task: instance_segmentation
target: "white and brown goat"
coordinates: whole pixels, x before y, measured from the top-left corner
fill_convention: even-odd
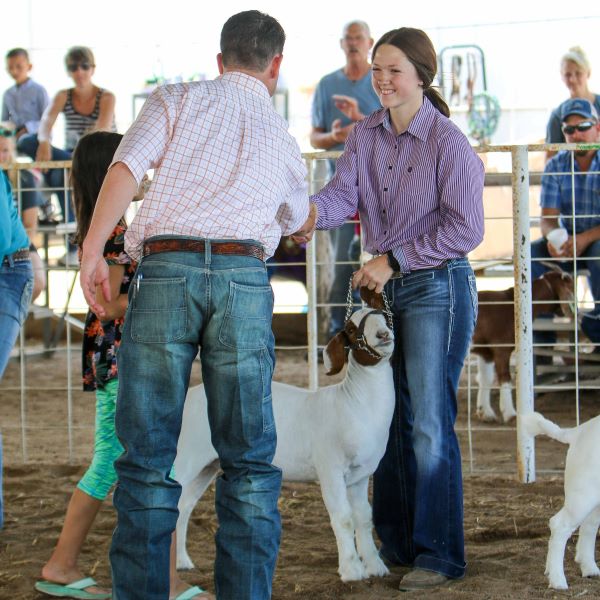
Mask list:
[[[500,390],[499,406],[503,421],[507,422],[516,417],[511,388],[510,359],[515,342],[514,305],[514,287],[504,290],[479,292],[479,314],[473,337],[471,351],[478,356],[478,374],[477,417],[484,421],[494,421],[499,420],[490,403],[490,395],[496,374]],[[573,288],[573,278],[566,272],[553,270],[532,281],[533,318],[544,313],[562,314],[566,316],[572,316]]]
[[[324,362],[329,374],[340,372],[347,359],[348,367],[345,378],[341,383],[313,391],[277,382],[272,383],[272,401],[278,440],[274,464],[282,469],[284,480],[305,482],[318,480],[337,543],[340,575],[343,581],[359,580],[371,576],[384,576],[388,571],[378,554],[372,535],[372,513],[368,498],[368,478],[374,473],[385,451],[395,404],[394,385],[390,361],[394,344],[393,333],[381,312],[363,308],[353,314],[343,330],[330,341],[324,352]],[[179,504],[180,513],[177,525],[177,568],[194,567],[186,550],[187,525],[193,508],[219,470],[219,460],[211,442],[204,386],[197,386],[189,389],[184,410],[183,422],[174,469],[183,489]]]

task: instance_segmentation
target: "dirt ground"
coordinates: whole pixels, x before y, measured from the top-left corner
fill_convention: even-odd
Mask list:
[[[0,532],[0,600],[42,599],[32,588],[61,528],[67,502],[89,459],[93,427],[93,395],[78,392],[79,356],[75,351],[67,361],[66,351],[58,352],[50,358],[32,357],[26,360],[24,375],[26,386],[22,402],[20,390],[21,372],[17,360],[10,364],[0,389],[0,422],[4,439],[5,528]],[[548,520],[562,505],[562,476],[566,447],[542,438],[536,444],[538,480],[531,485],[517,482],[515,428],[494,424],[483,427],[475,421],[472,433],[473,463],[469,459],[466,390],[461,391],[461,413],[457,425],[462,446],[465,477],[465,527],[468,567],[467,578],[421,597],[439,599],[515,600],[558,598],[600,598],[600,580],[581,579],[574,562],[574,538],[568,544],[565,563],[570,590],[563,592],[549,590],[543,573],[548,535]],[[317,484],[284,484],[280,505],[283,521],[283,540],[273,588],[273,600],[309,599],[372,600],[399,598],[398,583],[405,571],[396,568],[389,576],[351,584],[342,584],[337,573],[337,556],[334,538]],[[197,506],[190,522],[188,549],[197,568],[184,574],[185,580],[212,589],[213,536],[216,528],[212,488]],[[107,586],[110,581],[107,553],[116,518],[108,501],[101,511],[85,545],[81,561],[82,569]],[[573,392],[543,394],[536,399],[536,408],[562,425],[573,425],[575,417],[575,397]],[[303,351],[279,352],[275,379],[298,385],[307,385],[305,357]],[[598,392],[582,392],[579,400],[582,421],[597,414]],[[71,365],[74,388],[70,405],[67,400],[66,364]],[[65,425],[70,413],[74,425],[70,440]],[[198,367],[194,368],[193,383],[198,381]],[[321,385],[333,382],[322,375]],[[25,435],[21,427],[23,418],[26,424]]]

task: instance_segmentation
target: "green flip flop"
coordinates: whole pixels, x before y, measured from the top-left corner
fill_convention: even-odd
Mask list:
[[[84,588],[99,586],[93,578],[89,577],[67,584],[61,584],[50,582],[45,580],[36,582],[34,586],[37,591],[50,596],[68,598],[90,600],[107,600],[112,597],[112,593],[94,593],[86,592]]]
[[[195,595],[201,594],[207,592],[201,588],[197,586],[193,586],[175,597],[174,600],[189,600],[193,599]]]

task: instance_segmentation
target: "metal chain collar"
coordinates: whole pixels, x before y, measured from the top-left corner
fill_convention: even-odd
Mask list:
[[[346,312],[344,322],[344,326],[348,321],[352,314],[354,306],[352,291],[352,286],[353,276],[350,276],[346,300]],[[384,305],[383,312],[385,316],[388,326],[393,332],[393,317],[388,299],[384,289],[382,292],[382,297]]]

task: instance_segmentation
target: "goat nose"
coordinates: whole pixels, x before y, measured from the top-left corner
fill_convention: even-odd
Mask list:
[[[383,330],[379,330],[376,335],[378,339],[387,340],[391,337],[390,336],[389,330],[385,329],[381,329]]]

